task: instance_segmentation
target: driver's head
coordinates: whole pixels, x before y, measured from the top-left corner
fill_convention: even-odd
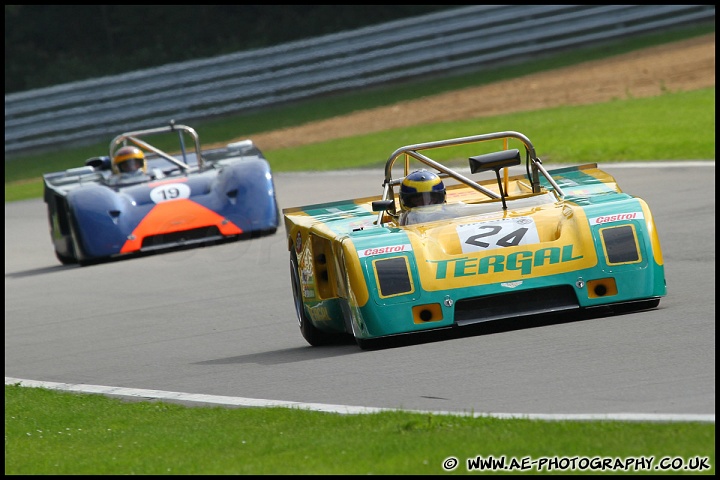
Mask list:
[[[445,203],[446,195],[444,184],[438,175],[425,169],[410,172],[403,180],[401,184],[399,197],[401,209],[406,210],[421,206],[441,204]]]
[[[144,153],[139,148],[132,146],[126,146],[119,149],[115,154],[112,161],[113,167],[116,173],[131,173],[139,170],[146,171],[146,165]]]

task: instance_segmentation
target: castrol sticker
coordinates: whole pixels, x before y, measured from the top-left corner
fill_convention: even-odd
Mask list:
[[[190,197],[191,191],[190,187],[183,183],[169,183],[167,184],[163,184],[152,189],[150,193],[150,197],[154,203],[160,203],[173,200],[186,199]]]
[[[376,247],[358,250],[358,256],[362,258],[362,257],[366,257],[385,254],[406,252],[412,250],[411,244],[404,244],[402,245],[397,245],[380,247]]]
[[[607,223],[622,221],[639,220],[643,219],[644,217],[642,212],[631,212],[629,213],[624,213],[614,214],[596,217],[589,219],[591,225],[599,225]]]

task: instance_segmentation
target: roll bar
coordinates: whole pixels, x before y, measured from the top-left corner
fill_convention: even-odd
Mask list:
[[[122,134],[117,136],[111,141],[109,149],[110,157],[112,159],[117,148],[122,144],[132,143],[140,147],[153,152],[171,162],[186,171],[192,168],[188,164],[177,159],[145,141],[140,139],[140,137],[164,133],[177,132],[179,137],[182,156],[186,159],[186,154],[183,133],[187,133],[192,137],[194,145],[197,160],[198,168],[202,170],[204,166],[204,160],[202,156],[198,133],[193,128],[180,124],[176,125],[173,120],[167,126],[128,132]]]
[[[553,187],[560,197],[565,196],[563,191],[545,169],[536,154],[535,148],[529,138],[521,133],[513,131],[505,131],[416,144],[402,147],[391,154],[385,165],[385,174],[382,198],[377,204],[379,209],[377,225],[381,225],[384,211],[383,205],[388,206],[391,199],[394,211],[394,201],[392,187],[401,183],[403,178],[409,173],[409,157],[410,157],[441,172],[441,177],[450,177],[482,193],[492,199],[500,199],[502,196],[436,161],[421,152],[433,149],[496,140],[517,139],[524,145],[526,152],[526,168],[533,193],[540,193],[539,175],[542,174]],[[394,164],[401,156],[405,156],[404,176],[393,180],[392,173]]]

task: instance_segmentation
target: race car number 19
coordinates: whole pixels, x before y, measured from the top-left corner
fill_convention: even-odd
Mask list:
[[[183,183],[173,183],[169,184],[163,184],[151,190],[150,197],[154,203],[159,203],[172,200],[183,199],[189,198],[191,191],[189,186]]]

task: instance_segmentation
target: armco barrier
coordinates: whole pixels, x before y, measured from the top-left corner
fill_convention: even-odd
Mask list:
[[[5,155],[53,147],[109,140],[119,132],[155,126],[173,119],[185,123],[332,93],[358,89],[429,75],[452,74],[507,63],[517,63],[541,55],[688,24],[714,21],[716,7],[708,5],[474,5],[251,51],[180,63],[12,94],[5,96]]]

